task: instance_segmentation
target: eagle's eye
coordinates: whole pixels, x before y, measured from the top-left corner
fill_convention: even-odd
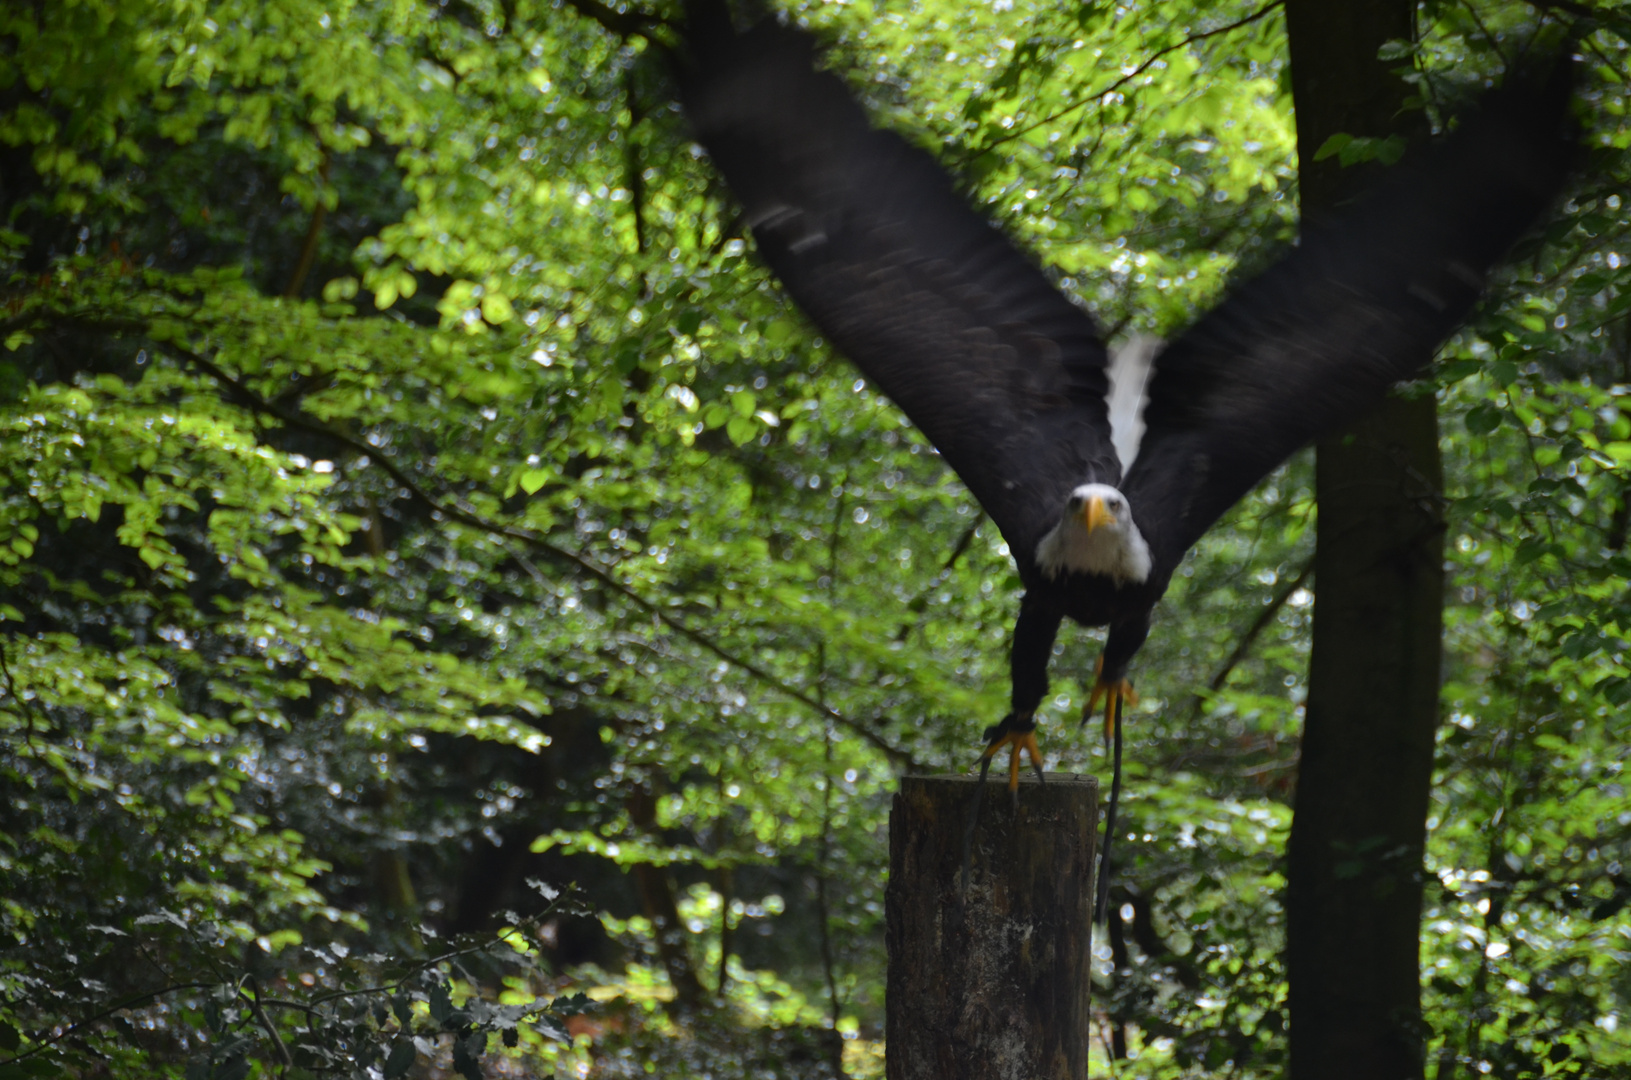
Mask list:
[[[1082,497],[1078,495],[1072,495],[1069,499],[1069,507],[1072,511],[1079,510],[1082,506],[1084,501]]]

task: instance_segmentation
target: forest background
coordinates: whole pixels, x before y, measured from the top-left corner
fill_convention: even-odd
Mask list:
[[[886,809],[901,770],[965,768],[1006,701],[1006,642],[1019,586],[999,536],[918,434],[812,332],[773,285],[677,109],[664,50],[676,12],[576,0],[45,0],[0,7],[0,776],[0,1076],[490,1075],[880,1076]],[[1440,401],[1449,524],[1445,670],[1421,939],[1429,1076],[1621,1075],[1631,1061],[1625,757],[1631,455],[1631,157],[1626,110],[1631,8],[1477,2],[1422,4],[1416,39],[1388,46],[1432,123],[1505,71],[1543,24],[1594,15],[1581,46],[1588,167],[1543,235],[1526,245],[1420,387]],[[852,3],[788,8],[834,43],[832,60],[881,117],[956,167],[978,202],[1119,333],[1176,331],[1295,235],[1297,162],[1283,14],[1275,3]],[[1098,955],[1100,1046],[1124,1076],[1280,1076],[1285,1066],[1284,873],[1314,596],[1312,466],[1305,454],[1274,474],[1190,555],[1138,663],[1116,907]],[[1076,726],[1098,641],[1065,634],[1046,717],[1051,766],[1105,773],[1102,748]],[[1346,163],[1393,156],[1396,144],[1360,139],[1328,145]]]

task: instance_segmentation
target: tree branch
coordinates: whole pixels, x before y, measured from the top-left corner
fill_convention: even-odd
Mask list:
[[[292,1067],[294,1063],[291,1054],[262,1005],[260,999],[259,982],[252,976],[247,980],[251,994],[244,994],[241,988],[239,992],[241,997],[246,1000],[260,1025],[271,1038],[280,1061],[285,1069]]]
[[[18,688],[6,655],[4,638],[0,638],[0,676],[2,676],[7,696],[16,702],[26,721],[26,740],[32,750],[34,746],[34,738],[36,734],[36,720],[40,720],[40,727],[47,732],[51,728],[45,717],[38,714],[33,703],[24,698]]]
[[[284,298],[298,298],[317,257],[323,225],[326,217],[327,205],[324,197],[330,176],[332,161],[331,151],[324,147],[316,188],[316,200],[297,262],[283,293]]]
[[[192,989],[208,989],[219,984],[212,982],[189,982],[172,985],[156,990],[127,997],[97,1013],[69,1025],[48,1039],[37,1041],[36,1045],[0,1061],[0,1066],[8,1066],[31,1057],[72,1036],[82,1029],[107,1018],[118,1012],[178,991]]]
[[[163,346],[222,385],[235,399],[252,410],[276,418],[287,426],[328,438],[376,464],[434,516],[445,517],[482,532],[514,540],[560,564],[579,571],[658,620],[664,626],[765,685],[865,739],[897,765],[912,769],[918,764],[910,754],[887,741],[871,727],[834,710],[750,660],[724,646],[618,580],[611,572],[588,558],[561,547],[528,530],[493,521],[470,509],[432,495],[378,448],[272,403],[205,357],[172,341]]]
[[[1313,561],[1311,556],[1302,566],[1295,578],[1287,584],[1262,608],[1253,622],[1241,636],[1235,647],[1208,683],[1207,691],[1193,693],[1189,705],[1189,712],[1192,717],[1199,717],[1207,693],[1215,693],[1223,687],[1232,671],[1247,657],[1257,638],[1271,625],[1281,609],[1293,594],[1301,588],[1313,573]]]
[[[607,30],[621,38],[640,37],[666,48],[666,44],[653,37],[651,31],[658,27],[673,27],[672,22],[658,16],[635,10],[627,12],[619,11],[598,0],[566,0],[567,4],[579,14],[596,22]]]
[[[317,1007],[333,1001],[399,990],[422,972],[433,969],[442,964],[492,948],[500,942],[508,944],[508,938],[520,929],[535,927],[556,910],[558,904],[551,904],[544,912],[530,917],[494,935],[491,940],[484,940],[427,958],[410,967],[402,978],[391,982],[353,989],[338,990],[315,996],[306,1004],[267,998],[265,1004],[311,1012]],[[511,944],[512,950],[519,947]]]
[[[983,512],[976,515],[944,562],[942,567],[924,588],[908,603],[907,609],[914,619],[902,624],[896,635],[897,642],[905,642],[922,621],[922,614],[934,589],[938,587],[953,570],[957,562],[967,551],[976,535],[978,528],[985,519]]]
[[[1545,11],[1563,12],[1583,20],[1587,20],[1612,29],[1619,35],[1624,36],[1628,26],[1619,13],[1571,0],[1528,0],[1529,6]]]
[[[1231,32],[1261,20],[1282,6],[1285,0],[1271,0],[1266,5],[1252,14],[1230,23],[1191,35],[1153,53],[1133,71],[1119,78],[1102,89],[1038,121],[1005,133],[1002,137],[969,152],[966,157],[972,158],[1037,129],[1057,121],[1073,111],[1119,90],[1143,73],[1164,56],[1202,40]]]

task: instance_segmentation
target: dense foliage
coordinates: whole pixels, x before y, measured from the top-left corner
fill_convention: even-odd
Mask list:
[[[810,1076],[881,1073],[883,827],[900,769],[964,767],[1006,702],[1006,641],[1019,587],[999,537],[919,435],[811,332],[770,281],[677,110],[667,67],[674,12],[569,0],[53,0],[0,11],[0,1075],[340,1075]],[[1452,526],[1447,683],[1421,944],[1435,1075],[1624,1075],[1631,1004],[1631,803],[1623,786],[1631,615],[1631,138],[1631,7],[1602,2],[1580,43],[1590,167],[1543,236],[1528,245],[1423,386],[1441,401]],[[1294,235],[1296,163],[1282,16],[1275,3],[856,3],[789,9],[834,41],[833,60],[879,113],[960,168],[976,198],[1118,332],[1173,332]],[[1284,1058],[1281,897],[1313,589],[1310,469],[1296,459],[1244,503],[1185,563],[1139,662],[1119,903],[1101,951],[1103,1045],[1125,1076],[1275,1076]],[[1514,61],[1539,30],[1587,9],[1482,1],[1422,5],[1419,40],[1395,46],[1435,123]],[[1059,766],[1102,771],[1104,751],[1076,725],[1097,642],[1066,634],[1044,744]],[[1354,142],[1330,148],[1355,160],[1391,149]]]

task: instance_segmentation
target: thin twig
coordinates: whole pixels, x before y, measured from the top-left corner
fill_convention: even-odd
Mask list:
[[[258,1022],[272,1040],[277,1054],[285,1069],[292,1067],[294,1063],[290,1053],[273,1023],[261,1004],[259,983],[253,976],[249,976],[246,981],[252,993],[246,995],[241,987],[238,995],[248,1002]]]
[[[1474,4],[1468,0],[1463,0],[1463,4],[1474,24],[1483,36],[1490,49],[1502,59],[1503,69],[1510,67],[1510,62],[1500,48],[1498,40],[1495,35],[1491,32],[1479,14]]]
[[[1232,671],[1246,658],[1256,640],[1272,623],[1285,603],[1302,587],[1313,572],[1313,561],[1311,556],[1303,565],[1294,579],[1273,596],[1269,603],[1263,607],[1251,625],[1240,637],[1230,654],[1208,682],[1208,692],[1215,693],[1223,687]],[[1205,699],[1205,693],[1197,692],[1191,698],[1189,709],[1191,717],[1199,715]]]
[[[1156,51],[1134,70],[1111,83],[1101,90],[1085,97],[1034,123],[1009,131],[1001,137],[970,152],[967,156],[974,157],[1046,125],[1056,122],[1073,111],[1119,90],[1144,72],[1164,56],[1202,40],[1230,32],[1261,20],[1284,4],[1285,0],[1272,0],[1261,9],[1237,21],[1191,35],[1178,42]]]
[[[1618,65],[1603,52],[1601,46],[1590,37],[1582,38],[1583,46],[1595,53],[1604,64],[1603,71],[1611,76],[1617,81],[1623,84],[1627,81],[1626,75],[1620,70]]]
[[[508,927],[502,932],[494,935],[493,940],[484,940],[428,958],[416,965],[401,979],[376,986],[355,989],[334,991],[311,999],[311,1006],[325,1005],[329,1001],[399,989],[421,972],[466,956],[485,951],[500,942],[509,944],[508,939],[520,933],[522,928],[536,925],[557,909],[553,905],[538,915],[532,916],[513,927]]]
[[[0,674],[3,674],[7,695],[16,701],[26,720],[26,741],[32,750],[34,747],[37,714],[34,705],[24,698],[18,689],[5,651],[4,640],[0,638]],[[43,717],[38,717],[41,727],[48,731],[50,726]]]
[[[923,589],[907,604],[907,609],[914,617],[911,622],[903,623],[896,635],[896,641],[905,642],[922,621],[921,616],[927,605],[928,598],[935,588],[939,587],[954,568],[958,560],[966,553],[984,519],[982,513],[977,515],[965,531],[944,562],[942,567]]]
[[[50,1038],[39,1042],[34,1046],[13,1056],[0,1061],[0,1066],[12,1065],[35,1055],[68,1038],[84,1028],[107,1018],[118,1012],[178,991],[192,989],[207,989],[219,984],[211,983],[191,982],[171,985],[158,990],[142,993],[123,999],[100,1012],[75,1022]]]
[[[1625,27],[1616,17],[1614,12],[1603,10],[1589,4],[1574,2],[1570,0],[1529,0],[1529,6],[1544,10],[1560,11],[1582,19],[1587,19],[1613,29],[1618,33],[1623,33]]]
[[[326,192],[328,188],[333,156],[326,146],[322,152],[321,162],[317,175],[315,203],[297,262],[283,293],[284,298],[298,298],[316,260],[327,211]]]
[[[628,188],[630,195],[630,205],[637,255],[645,255],[647,248],[647,242],[644,218],[646,196],[643,163],[634,133],[646,114],[639,104],[632,67],[624,71],[624,89],[630,121],[623,133]]]
[[[822,811],[815,880],[820,953],[828,991],[832,1029],[836,1036],[842,1008],[836,982],[835,960],[832,944],[828,890],[828,876],[832,837],[833,735],[831,727],[824,725],[823,736],[824,759],[822,793]],[[837,561],[845,514],[844,488],[839,486],[840,494],[835,501],[833,521],[828,547],[827,586],[829,607],[833,601],[836,591]],[[825,641],[818,643],[817,652],[822,677],[818,681],[818,693],[825,687]],[[840,1076],[844,1075],[840,1042],[833,1066]]]
[[[832,733],[830,727],[824,731],[824,762],[822,818],[815,879],[820,953],[829,1000],[832,1031],[837,1035],[842,1005],[836,981],[836,965],[832,941],[828,887],[828,864],[831,846],[833,763]],[[841,1049],[834,1063],[838,1075],[843,1075]]]

